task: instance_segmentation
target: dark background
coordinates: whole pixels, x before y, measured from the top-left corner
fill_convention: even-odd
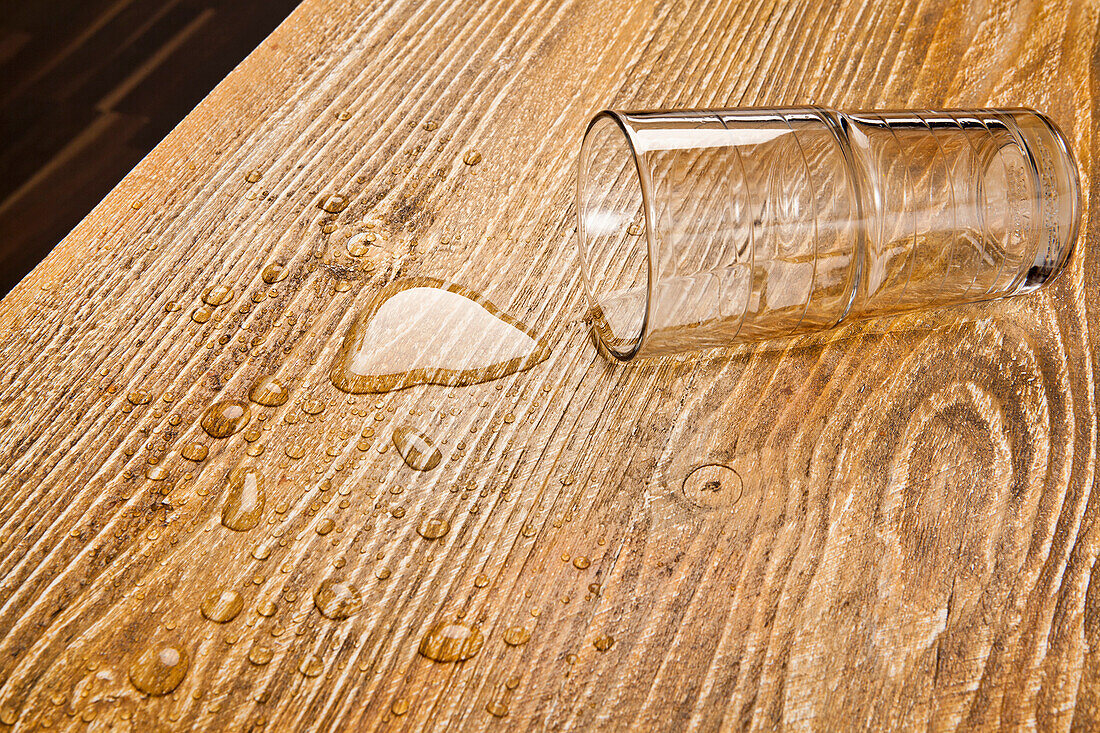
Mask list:
[[[0,296],[6,293],[64,237],[153,146],[290,13],[301,0],[0,0]]]

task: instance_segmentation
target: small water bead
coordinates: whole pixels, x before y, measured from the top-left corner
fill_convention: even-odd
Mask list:
[[[260,181],[263,175],[261,171],[257,169],[252,169],[254,170],[249,171],[245,178],[248,183],[254,183]]]
[[[473,582],[474,586],[479,588],[483,588],[489,585],[490,580],[489,576],[484,573],[480,573],[474,578]]]
[[[169,478],[169,472],[163,465],[154,465],[146,468],[146,477],[152,481],[163,481]]]
[[[257,425],[252,425],[244,431],[242,436],[244,440],[250,443],[254,443],[262,437],[263,433],[262,428]]]
[[[208,448],[205,444],[197,442],[192,442],[183,446],[180,452],[181,457],[187,460],[195,462],[199,462],[205,459],[208,454]]]
[[[385,567],[381,567],[376,570],[375,577],[380,580],[385,580],[391,577],[391,572],[389,568]]]
[[[475,150],[470,150],[465,153],[463,157],[463,162],[469,166],[474,166],[478,164],[482,161],[482,157],[481,153]]]
[[[274,658],[274,653],[272,649],[264,646],[256,645],[251,648],[248,654],[248,659],[253,665],[262,666],[267,664]]]
[[[450,529],[450,524],[446,519],[433,517],[424,519],[417,527],[417,532],[424,538],[430,540],[438,539],[446,535]]]
[[[248,404],[239,400],[227,400],[213,403],[203,414],[200,423],[204,431],[213,437],[218,438],[227,437],[237,432],[249,422],[251,414]]]
[[[202,299],[205,304],[216,307],[224,304],[231,300],[234,292],[231,287],[224,285],[216,285],[207,289],[203,294]]]
[[[126,399],[133,405],[144,405],[149,403],[151,398],[149,392],[140,389],[129,392]]]
[[[298,669],[301,674],[310,678],[317,678],[324,670],[324,663],[322,659],[315,655],[310,654],[303,658],[298,665]]]
[[[260,603],[255,611],[261,616],[266,617],[274,616],[277,611],[277,605],[269,599]]]
[[[0,723],[10,726],[15,725],[19,718],[19,713],[17,709],[10,705],[0,706]]]
[[[637,222],[633,222],[629,224],[626,231],[628,235],[633,236],[638,236],[642,234],[644,230],[644,224]]]
[[[322,615],[333,620],[343,620],[362,611],[363,603],[359,588],[349,583],[327,580],[320,585],[314,596],[315,605]]]
[[[613,645],[615,640],[611,635],[600,635],[593,642],[593,644],[598,651],[604,652],[610,649]]]
[[[323,401],[311,398],[303,402],[301,408],[304,413],[311,415],[316,415],[322,413],[325,409],[325,404]]]
[[[396,716],[401,716],[408,712],[410,706],[406,698],[400,698],[395,700],[391,706],[392,713]]]
[[[261,561],[268,559],[271,555],[272,549],[270,544],[264,543],[253,548],[251,555],[253,558]]]
[[[222,524],[233,531],[246,531],[254,528],[261,520],[266,498],[262,477],[255,469],[236,469],[231,473],[227,495],[222,513]]]
[[[235,618],[243,608],[243,598],[236,590],[222,588],[209,593],[202,602],[200,610],[204,617],[217,623],[227,623]]]
[[[495,717],[502,718],[508,716],[509,709],[507,705],[501,701],[495,700],[487,704],[486,709],[489,713]]]
[[[362,257],[367,255],[373,251],[381,253],[382,251],[378,244],[373,244],[377,236],[372,232],[364,232],[356,235],[350,238],[346,246],[348,253],[354,257]]]
[[[404,517],[406,513],[405,507],[398,506],[391,508],[390,512],[393,517],[399,519]]]
[[[172,644],[165,644],[151,647],[142,652],[132,663],[129,670],[129,679],[138,690],[152,696],[163,696],[177,688],[187,674],[190,660],[187,651],[180,646]]]
[[[246,453],[250,456],[256,457],[262,455],[265,450],[265,445],[258,443],[250,443],[246,448]]]
[[[582,556],[578,556],[573,559],[573,565],[578,569],[582,570],[586,569],[590,567],[590,560],[586,557]]]
[[[477,628],[461,623],[443,622],[431,628],[423,638],[418,648],[421,655],[438,662],[454,662],[467,660],[475,656],[483,647],[483,636]]]
[[[201,306],[193,309],[190,319],[196,323],[202,324],[209,321],[213,314],[213,309],[208,306]]]
[[[523,626],[516,625],[508,627],[503,633],[502,637],[505,643],[511,646],[520,646],[528,642],[531,637],[531,631]]]
[[[257,380],[249,390],[249,399],[258,404],[270,407],[280,406],[286,403],[289,398],[289,390],[280,380],[270,376],[265,376]]]
[[[436,467],[442,459],[442,454],[430,439],[416,432],[409,425],[403,425],[394,430],[392,438],[394,444],[406,464],[411,468],[418,471],[427,471]]]
[[[296,460],[301,459],[305,454],[305,448],[299,444],[292,444],[287,446],[284,451],[287,457]]]
[[[284,280],[288,275],[288,271],[285,265],[274,263],[265,267],[261,274],[262,281],[267,284],[273,284]]]
[[[333,520],[329,518],[324,518],[317,526],[316,530],[317,534],[324,536],[332,532],[335,527],[335,524]]]
[[[339,213],[346,209],[349,203],[349,199],[345,196],[340,194],[332,194],[318,201],[318,207],[329,213]]]

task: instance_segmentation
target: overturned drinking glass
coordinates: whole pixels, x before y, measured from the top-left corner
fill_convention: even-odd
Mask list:
[[[1051,281],[1066,266],[1080,226],[1080,192],[1076,166],[1064,136],[1047,117],[1030,109],[847,112],[810,107],[698,111],[601,112],[589,124],[582,147],[578,184],[580,258],[594,333],[602,351],[620,360],[729,345],[822,330],[863,318],[1028,293]]]

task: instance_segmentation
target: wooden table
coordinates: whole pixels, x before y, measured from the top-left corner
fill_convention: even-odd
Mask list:
[[[601,361],[587,339],[574,251],[574,168],[586,119],[601,107],[821,104],[842,108],[1030,105],[1049,112],[1068,133],[1091,201],[1100,85],[1100,8],[1093,2],[980,3],[939,0],[630,3],[614,0],[452,3],[309,0],[237,69],[0,304],[0,722],[7,726],[140,730],[606,729],[1081,728],[1100,726],[1100,584],[1090,583],[1100,537],[1096,476],[1097,226],[1087,218],[1072,269],[1051,291],[1023,299],[877,321],[787,343],[619,367]],[[475,290],[546,338],[552,355],[533,369],[470,387],[421,386],[380,395],[350,396],[333,388],[327,372],[351,320],[388,278],[441,276]],[[285,406],[253,407],[250,428],[225,439],[208,438],[198,422],[213,401],[245,398],[253,381],[273,373],[292,388]],[[234,533],[220,523],[228,475],[242,465],[265,475],[267,504],[256,529]],[[484,644],[468,661],[435,662],[417,650],[438,623],[477,627]],[[407,468],[389,442],[393,428],[411,423],[438,443],[444,462],[428,472]],[[167,695],[146,696],[129,680],[165,648],[187,655],[187,671]],[[324,579],[357,585],[364,606],[345,620],[322,616],[313,597]],[[740,475],[737,492],[685,492],[684,475],[706,462],[726,463]],[[222,588],[240,594],[244,610],[225,624],[202,617],[203,599]],[[222,284],[233,293],[203,324],[191,319],[204,291]],[[347,254],[348,237],[372,231],[378,246],[371,268]],[[429,541],[416,528],[432,516],[448,520],[450,532]],[[260,273],[273,262],[287,265],[288,278],[267,284]],[[351,202],[335,215],[315,205],[333,193]],[[192,441],[208,446],[204,461],[180,455]]]

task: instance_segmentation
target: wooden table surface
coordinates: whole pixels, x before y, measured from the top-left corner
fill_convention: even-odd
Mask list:
[[[1089,218],[1100,89],[1100,5],[1093,1],[953,2],[949,0],[644,2],[563,0],[460,2],[307,0],[0,304],[0,723],[17,728],[257,730],[693,729],[1078,728],[1100,727],[1100,584],[1090,581],[1100,542],[1100,497],[1091,496],[1096,473],[1097,227]],[[1022,299],[877,321],[791,342],[617,367],[601,360],[586,337],[575,253],[574,164],[586,119],[602,108],[807,104],[852,108],[1032,105],[1047,112],[1066,130],[1082,170],[1087,216],[1071,271],[1049,291]],[[332,386],[328,369],[354,316],[389,279],[443,277],[477,291],[548,341],[551,356],[529,370],[473,386],[420,386],[379,395],[350,396]],[[252,406],[250,428],[220,440],[205,435],[199,419],[214,401],[245,398],[257,377],[274,374],[292,390],[285,406]],[[268,499],[255,529],[231,532],[220,519],[236,468],[262,474]],[[431,628],[448,622],[482,637],[467,661],[437,662],[419,651]],[[444,459],[421,473],[405,465],[389,440],[405,424],[432,438]],[[355,585],[363,607],[344,620],[322,616],[314,596],[325,580]],[[742,480],[737,492],[694,493],[683,477],[710,461],[730,465]],[[224,624],[203,617],[204,598],[225,590],[222,618],[238,593],[244,610]],[[190,316],[208,287],[233,291],[202,324]],[[445,518],[450,532],[429,541],[416,530],[425,519]],[[350,236],[375,234],[369,259],[347,254]],[[336,193],[351,204],[329,215],[316,202]],[[262,270],[283,263],[289,277],[266,284]],[[201,462],[180,454],[193,441],[209,448]]]

